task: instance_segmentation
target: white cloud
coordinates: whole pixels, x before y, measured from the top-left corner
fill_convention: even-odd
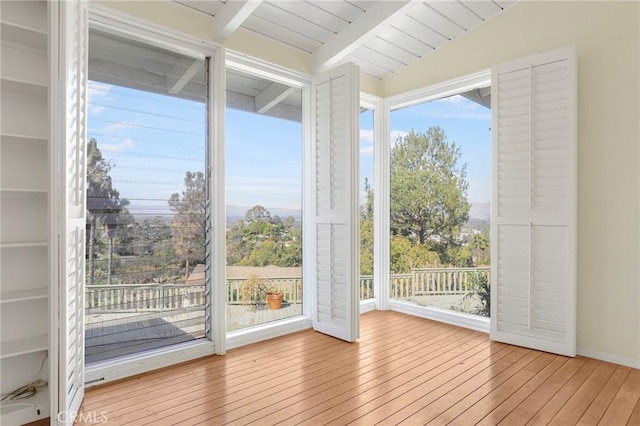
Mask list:
[[[106,143],[100,144],[100,149],[104,152],[118,153],[120,152],[127,151],[133,149],[134,144],[131,138],[127,137],[121,142],[113,144]]]
[[[373,155],[374,131],[371,129],[360,129],[360,155]]]

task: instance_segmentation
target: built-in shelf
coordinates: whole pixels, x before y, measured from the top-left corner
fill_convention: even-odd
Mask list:
[[[49,134],[48,113],[48,104],[47,100],[40,97],[22,93],[6,91],[3,86],[0,101],[0,115],[2,122],[2,135],[26,138],[31,139],[48,139]]]
[[[46,50],[47,46],[47,34],[29,28],[25,28],[15,24],[4,22],[0,23],[0,30],[2,33],[2,40],[14,43],[21,43],[39,49]]]
[[[38,147],[46,149],[48,140],[47,138],[39,138],[29,137],[21,135],[9,134],[3,131],[0,135],[0,146],[13,146],[18,147],[25,146]]]
[[[43,194],[47,194],[48,190],[44,188],[0,188],[1,193],[2,192],[11,193],[24,193]]]
[[[47,241],[26,241],[24,242],[4,242],[0,243],[0,248],[17,248],[38,247],[45,247],[49,246]]]
[[[0,349],[0,358],[5,358],[23,355],[36,352],[44,351],[48,350],[49,342],[48,336],[44,335],[43,336],[39,336],[16,340],[2,342]]]
[[[0,292],[0,304],[7,303],[14,303],[48,298],[48,288],[39,288],[27,290],[21,290]]]
[[[44,93],[46,96],[46,89],[48,85],[47,61],[46,52],[32,46],[2,41],[2,50],[0,55],[2,59],[0,66],[0,74],[3,80],[3,90],[14,91],[26,90],[21,86],[12,87],[10,82],[17,82],[45,89]]]
[[[22,424],[26,422],[32,422],[37,420],[44,419],[50,416],[49,401],[49,387],[47,386],[38,390],[32,397],[23,399],[8,401],[3,401],[0,406],[2,409],[2,422],[8,424]]]
[[[0,208],[0,214],[3,218],[0,228],[2,243],[8,242],[13,243],[39,241],[46,241],[48,233],[47,213],[48,205],[46,194],[34,192],[10,192],[0,191],[0,197],[1,201]]]
[[[47,192],[49,184],[48,149],[46,140],[30,138],[24,138],[2,135],[0,139],[0,183],[3,194],[13,192]],[[29,173],[23,173],[26,169]]]
[[[24,29],[36,33],[42,33],[46,38],[47,30],[47,6],[46,2],[28,1],[2,1],[2,14],[1,19],[3,23],[8,24],[15,27]],[[4,33],[1,38],[5,39]]]
[[[48,87],[29,80],[9,78],[3,76],[0,80],[4,93],[4,91],[30,97],[41,98],[43,102],[46,102]],[[4,56],[1,61],[5,61]]]
[[[0,355],[3,378],[1,392],[6,392],[31,382],[50,347],[50,306],[49,295],[51,278],[49,253],[53,243],[50,239],[50,156],[49,139],[51,130],[49,88],[51,78],[50,55],[55,57],[56,52],[49,52],[49,8],[51,3],[47,1],[0,1],[0,129],[0,264],[0,279],[2,286],[0,293]],[[45,387],[30,398],[1,402],[0,424],[17,425],[44,419],[51,416],[50,392],[57,392],[56,388]],[[48,381],[50,367],[41,371],[40,377]]]

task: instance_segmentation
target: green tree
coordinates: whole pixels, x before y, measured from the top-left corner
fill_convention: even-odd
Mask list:
[[[227,264],[245,266],[300,266],[302,262],[302,233],[300,227],[294,218],[290,216],[283,219],[276,215],[274,216],[263,206],[257,205],[247,211],[244,219],[233,224],[227,231]]]
[[[374,240],[373,217],[373,190],[366,177],[364,184],[365,198],[365,202],[360,208],[360,275],[373,275],[373,260]]]
[[[391,237],[390,267],[392,274],[406,273],[410,273],[413,268],[425,268],[442,266],[440,260],[438,253],[431,251],[427,245],[423,244],[417,244],[402,236],[396,235]]]
[[[205,237],[206,229],[205,216],[206,204],[205,187],[206,189],[204,174],[200,172],[191,172],[187,171],[184,179],[185,187],[181,194],[176,193],[172,194],[168,202],[171,209],[176,213],[171,223],[174,251],[185,260],[185,281],[190,273],[190,265],[192,261],[204,259],[205,249]]]
[[[429,127],[426,133],[411,132],[402,139],[397,140],[391,151],[390,173],[391,205],[391,234],[409,239],[411,243],[424,246],[429,251],[429,246],[438,253],[442,260],[448,260],[449,249],[458,245],[457,239],[462,225],[468,221],[469,204],[466,197],[468,186],[466,178],[466,165],[460,163],[461,151],[455,144],[448,141],[444,132],[439,126]]]
[[[113,187],[112,180],[109,174],[114,165],[103,157],[96,140],[91,138],[87,146],[87,211],[86,215],[87,221],[87,255],[88,259],[87,284],[92,285],[96,276],[95,261],[97,255],[96,251],[97,233],[100,228],[104,230],[108,238],[107,265],[107,283],[111,284],[113,254],[114,246],[113,242],[118,226],[127,223],[131,217],[126,207],[130,203],[125,199],[121,199],[119,192]]]

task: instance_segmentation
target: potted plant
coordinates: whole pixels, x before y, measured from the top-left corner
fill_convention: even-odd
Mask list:
[[[274,310],[281,309],[283,297],[283,293],[275,287],[271,287],[268,291],[266,297],[267,304],[269,309]]]

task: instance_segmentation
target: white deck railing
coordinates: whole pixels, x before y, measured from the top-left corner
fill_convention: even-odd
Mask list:
[[[96,285],[86,286],[86,308],[88,313],[109,312],[148,312],[191,308],[206,305],[206,293],[204,285],[174,284],[118,284],[116,285]],[[390,276],[391,289],[390,294],[392,298],[406,299],[415,296],[448,295],[463,295],[472,290],[471,278],[472,274],[478,273],[489,277],[489,267],[477,268],[423,268],[415,269],[409,274],[396,274]],[[293,304],[302,303],[302,277],[270,277],[270,287],[275,287],[283,293],[283,299]],[[244,304],[239,297],[240,287],[245,280],[241,278],[227,279],[227,304],[232,305]],[[360,300],[373,297],[373,276],[360,276]]]

